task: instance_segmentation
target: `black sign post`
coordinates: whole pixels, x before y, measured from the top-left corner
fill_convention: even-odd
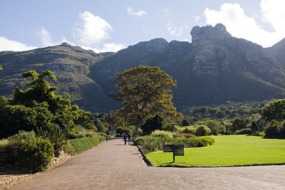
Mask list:
[[[182,144],[175,145],[173,144],[171,145],[164,145],[163,147],[163,151],[166,152],[172,152],[173,154],[173,162],[175,162],[175,156],[184,156],[184,145]]]

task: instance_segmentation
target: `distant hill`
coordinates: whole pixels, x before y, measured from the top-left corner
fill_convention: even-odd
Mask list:
[[[116,92],[113,81],[116,74],[132,67],[141,65],[158,66],[173,77],[177,82],[177,86],[173,91],[175,104],[180,111],[185,111],[191,106],[221,104],[230,101],[238,102],[247,101],[257,101],[283,97],[285,93],[285,59],[282,53],[285,49],[284,40],[272,47],[264,49],[259,45],[243,39],[239,39],[231,36],[221,23],[215,26],[195,27],[191,30],[192,43],[176,41],[167,42],[165,39],[159,38],[133,45],[116,53],[107,53],[99,54],[66,44],[23,52],[0,52],[0,62],[3,66],[3,70],[0,74],[0,95],[9,95],[16,86],[24,87],[24,81],[19,75],[28,70],[33,69],[39,71],[48,69],[53,71],[58,78],[57,86],[60,93],[67,92],[71,94],[74,102],[87,109],[94,112],[103,112],[116,109],[121,106],[107,95]]]
[[[40,72],[44,70],[50,70],[54,72],[57,77],[58,82],[54,85],[58,87],[58,93],[62,93],[66,92],[70,93],[74,102],[87,109],[93,111],[98,110],[98,107],[104,107],[104,102],[108,101],[106,95],[99,85],[88,76],[90,72],[89,67],[105,58],[101,54],[97,54],[92,51],[88,51],[81,48],[72,46],[66,43],[61,45],[43,48],[22,52],[0,52],[0,63],[3,67],[3,69],[0,73],[0,95],[4,95],[6,96],[10,95],[15,87],[18,86],[25,88],[27,82],[21,76],[22,73],[32,69]],[[99,97],[105,101],[103,102],[94,101]]]

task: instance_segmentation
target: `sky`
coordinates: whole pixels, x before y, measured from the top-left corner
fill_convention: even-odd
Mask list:
[[[235,37],[245,39],[261,45],[264,47],[270,47],[285,38],[285,0],[79,0],[50,0],[46,1],[34,0],[1,0],[0,5],[1,9],[0,14],[0,51],[22,51],[49,46],[57,45],[65,42],[98,52],[116,51],[138,43],[142,41],[148,41],[155,38],[163,38],[170,42],[173,40],[191,42],[191,29],[195,26],[203,26],[210,25],[214,26],[218,23],[224,24],[231,35]]]

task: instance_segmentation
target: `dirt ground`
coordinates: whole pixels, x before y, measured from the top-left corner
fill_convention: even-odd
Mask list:
[[[245,167],[209,168],[168,168],[150,167],[145,164],[136,146],[130,145],[124,145],[122,139],[113,139],[98,146],[72,158],[55,168],[39,174],[31,176],[9,188],[15,190],[37,189],[46,190],[89,189],[112,190],[117,189],[160,190],[171,189],[212,190],[259,190],[268,189],[285,190],[285,166],[267,166]]]

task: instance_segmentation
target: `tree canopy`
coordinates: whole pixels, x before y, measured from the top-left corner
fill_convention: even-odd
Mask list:
[[[285,119],[285,99],[278,99],[270,102],[265,105],[262,110],[262,114],[265,119],[269,121],[274,120],[276,120],[281,121]]]
[[[46,78],[56,81],[54,73],[48,70],[44,71],[40,74],[33,70],[31,70],[21,75],[25,78],[31,79],[28,83],[28,89],[23,90],[18,87],[14,90],[14,96],[11,100],[4,97],[0,98],[0,120],[1,124],[0,129],[0,138],[7,137],[16,134],[19,130],[30,131],[35,130],[51,132],[58,127],[66,132],[70,136],[74,135],[76,126],[81,126],[87,129],[92,129],[96,130],[94,123],[94,118],[91,113],[81,109],[77,106],[72,106],[69,94],[59,95],[55,94],[56,88],[50,85]]]
[[[129,124],[133,125],[138,126],[144,123],[145,119],[151,116],[159,114],[164,116],[169,119],[176,119],[180,117],[180,115],[176,110],[172,102],[173,95],[171,93],[171,88],[176,86],[176,82],[171,76],[164,72],[158,67],[143,66],[139,66],[125,71],[117,74],[115,81],[117,87],[119,92],[118,94],[111,96],[123,104],[123,108],[118,111],[118,115],[126,120]]]

